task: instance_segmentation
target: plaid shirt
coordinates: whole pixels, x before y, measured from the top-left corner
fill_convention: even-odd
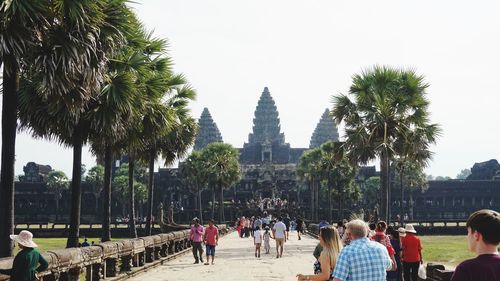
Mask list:
[[[358,238],[360,239],[353,240],[350,245],[346,247],[341,251],[332,276],[343,281],[386,281],[386,270],[391,268],[392,262],[388,254],[386,247],[379,243],[371,241],[367,238]]]

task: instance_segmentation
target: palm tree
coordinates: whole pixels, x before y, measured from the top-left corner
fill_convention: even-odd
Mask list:
[[[62,195],[63,191],[67,190],[69,186],[68,185],[68,179],[66,175],[63,171],[59,171],[55,170],[50,172],[49,173],[47,177],[47,186],[48,190],[52,192],[54,195],[54,197],[56,205],[56,222],[58,221],[59,217],[59,202],[62,197]]]
[[[302,180],[306,181],[310,188],[311,192],[311,220],[318,220],[318,211],[319,205],[317,193],[319,192],[318,187],[320,179],[321,152],[321,148],[316,148],[314,149],[305,151],[300,158],[299,163],[297,169],[297,174]]]
[[[376,66],[359,74],[354,75],[352,84],[349,91],[354,100],[345,95],[333,97],[333,109],[332,114],[337,123],[345,122],[346,139],[345,146],[349,152],[349,158],[358,163],[365,163],[376,158],[380,158],[380,165],[382,185],[381,192],[381,217],[388,221],[389,217],[388,207],[389,195],[389,173],[390,161],[396,153],[395,144],[399,138],[414,128],[421,128],[427,126],[439,127],[434,124],[429,124],[428,113],[428,107],[429,103],[425,95],[428,85],[424,81],[424,77],[416,74],[413,70],[398,69]],[[424,142],[433,143],[436,138],[427,138]]]
[[[239,163],[239,152],[230,145],[223,143],[211,143],[202,150],[201,153],[204,169],[202,178],[206,178],[208,183],[213,187],[213,197],[215,197],[215,187],[217,187],[219,191],[219,223],[223,223],[224,219],[224,199],[223,191],[240,180],[241,174]],[[212,203],[215,203],[213,199]]]
[[[87,19],[96,20],[89,17],[85,13],[95,14],[100,20],[90,23],[86,26],[79,26],[88,38],[82,38],[82,42],[73,49],[71,44],[75,44],[71,32],[66,35],[67,26],[56,26],[49,44],[56,44],[53,48],[55,54],[46,54],[42,57],[37,58],[34,63],[27,67],[22,77],[19,101],[21,125],[32,132],[34,136],[57,140],[61,143],[73,148],[73,167],[71,189],[71,203],[70,226],[67,247],[76,247],[78,243],[80,219],[81,197],[81,156],[82,148],[89,136],[89,122],[84,117],[84,112],[88,107],[89,102],[97,96],[103,79],[104,64],[117,46],[124,43],[123,34],[128,23],[130,12],[124,1],[103,1],[91,2],[92,10],[82,9],[81,5],[75,5],[74,15],[69,16],[65,14],[60,17],[71,22],[65,23],[70,26],[84,24]],[[66,52],[77,53],[80,61],[67,59],[63,56]],[[60,45],[59,41],[65,37],[71,43]],[[78,14],[86,19],[72,18]],[[57,69],[51,70],[52,65],[57,65]]]

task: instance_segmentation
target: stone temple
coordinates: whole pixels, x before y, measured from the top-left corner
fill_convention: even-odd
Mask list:
[[[239,148],[240,154],[240,162],[243,175],[241,181],[227,193],[237,202],[245,202],[252,199],[278,198],[285,199],[290,202],[298,202],[301,183],[297,180],[296,167],[302,153],[309,148],[292,148],[285,140],[285,135],[282,131],[277,107],[267,87],[265,87],[255,109],[252,132],[248,135],[248,142],[243,143],[243,148]],[[194,149],[201,149],[210,143],[222,141],[220,134],[206,107],[199,120],[200,132],[196,140]],[[338,131],[333,120],[326,109],[310,141],[311,147],[316,147],[329,140],[338,141]]]
[[[254,113],[253,126],[246,142],[239,148],[242,173],[242,180],[225,192],[225,202],[231,202],[226,211],[226,218],[233,218],[247,208],[263,208],[255,202],[268,202],[275,198],[288,201],[287,209],[308,217],[311,198],[311,193],[307,186],[297,179],[296,166],[304,150],[317,147],[329,140],[338,140],[338,130],[326,108],[311,136],[309,148],[292,148],[286,141],[285,135],[281,128],[278,108],[266,86],[259,99]],[[471,170],[472,174],[465,180],[429,181],[426,191],[415,190],[406,193],[403,201],[398,192],[391,193],[391,214],[408,214],[411,220],[465,220],[471,212],[481,208],[500,209],[500,165],[495,159],[486,162],[476,163]],[[52,167],[29,162],[24,169],[24,173],[15,184],[15,223],[29,223],[54,221],[55,212],[54,194],[47,189],[46,178]],[[194,195],[183,183],[176,168],[161,168],[154,174],[155,186],[154,206],[169,206],[174,204],[176,220],[188,221],[190,217],[197,215]],[[82,223],[101,221],[103,195],[94,191],[88,183],[82,182]],[[223,141],[223,135],[206,107],[199,118],[199,132],[194,145],[194,150],[200,150],[210,143]],[[64,191],[59,205],[61,222],[68,221],[70,191]],[[369,178],[378,175],[374,167],[361,167],[356,180],[361,185]],[[209,216],[211,193],[210,189],[205,189],[202,194],[203,209],[206,210],[205,219]],[[121,216],[123,208],[120,202],[114,199],[111,206],[113,219]],[[359,211],[365,203],[359,202],[358,206],[346,206],[346,208]],[[144,214],[145,206],[139,205],[139,215]],[[320,206],[320,212],[326,212],[326,206]]]

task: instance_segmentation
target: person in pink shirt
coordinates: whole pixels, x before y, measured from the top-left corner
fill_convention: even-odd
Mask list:
[[[212,257],[212,261],[211,264],[214,265],[215,249],[215,248],[218,244],[219,232],[218,228],[214,225],[214,223],[213,219],[209,219],[208,223],[209,225],[205,230],[205,232],[203,240],[206,246],[206,261],[205,265],[208,265],[210,260],[210,256]]]
[[[190,232],[190,238],[192,246],[192,250],[195,260],[194,264],[198,264],[201,261],[203,264],[202,254],[203,256],[203,251],[202,246],[204,230],[203,226],[201,225],[199,219],[195,217],[192,221],[193,224],[192,224]]]

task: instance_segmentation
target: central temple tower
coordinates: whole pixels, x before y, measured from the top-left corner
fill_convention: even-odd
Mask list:
[[[267,163],[274,164],[284,164],[297,163],[304,149],[291,149],[289,144],[285,142],[285,135],[281,132],[281,128],[278,110],[276,105],[267,87],[265,87],[261,95],[255,110],[253,122],[253,132],[249,134],[248,143],[245,143],[242,149],[240,149],[240,163],[245,164],[263,164]]]

